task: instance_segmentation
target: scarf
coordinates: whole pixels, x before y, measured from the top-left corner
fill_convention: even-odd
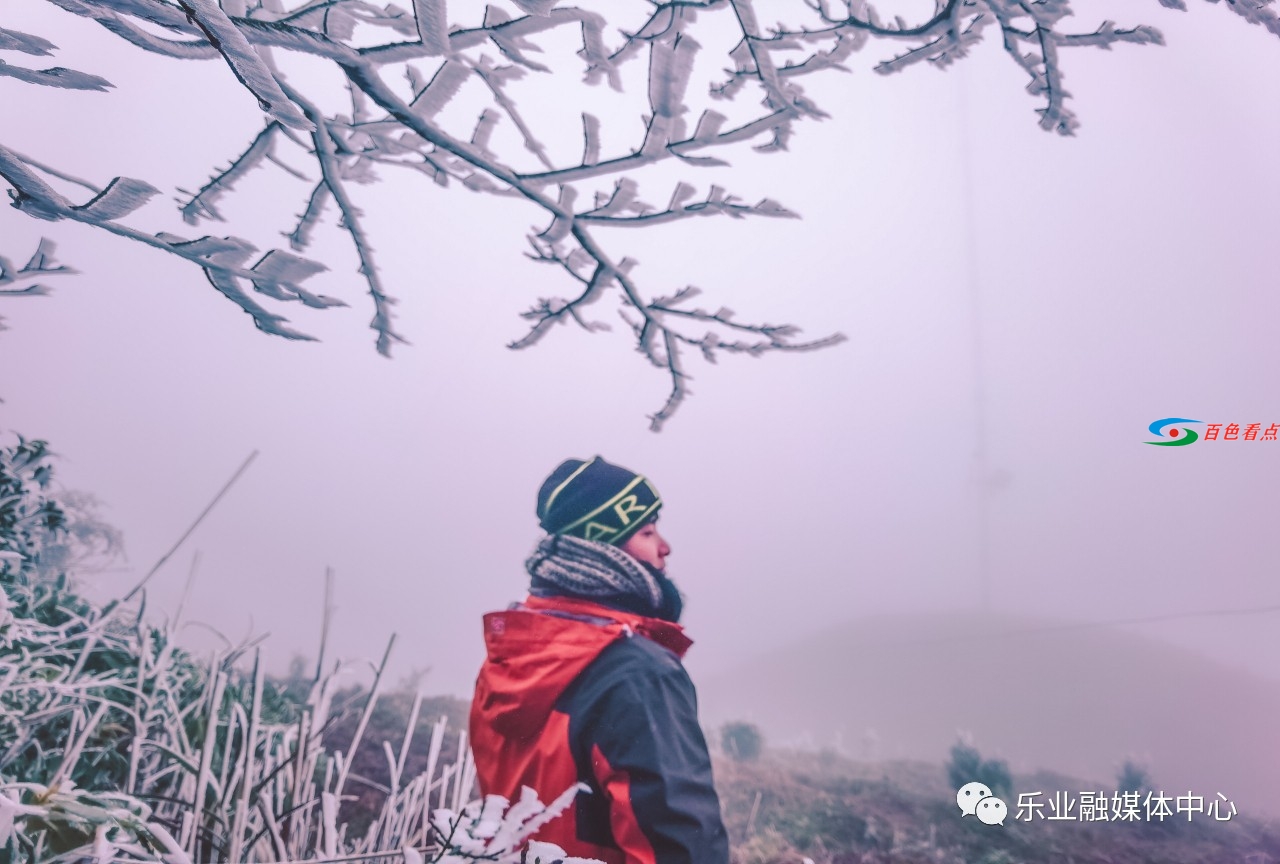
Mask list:
[[[536,596],[567,596],[598,602],[641,615],[677,622],[681,613],[683,602],[677,587],[661,572],[639,561],[616,546],[566,535],[547,535],[539,543],[533,554],[526,560],[526,569],[531,577],[530,592]]]

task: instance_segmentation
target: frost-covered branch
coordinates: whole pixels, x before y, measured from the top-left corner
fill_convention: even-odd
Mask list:
[[[212,178],[186,203],[181,206],[182,217],[187,224],[196,225],[201,218],[224,221],[216,207],[217,200],[231,191],[236,183],[255,167],[272,155],[275,137],[282,127],[277,121],[270,121],[254,139],[246,151],[234,160],[229,167]]]
[[[285,317],[268,311],[245,292],[245,282],[255,290],[279,300],[295,300],[317,309],[345,305],[339,300],[306,291],[299,283],[325,267],[278,250],[270,251],[249,268],[243,267],[256,248],[243,238],[206,236],[194,240],[163,232],[153,235],[119,224],[117,220],[137,210],[159,191],[144,181],[123,177],[114,178],[102,192],[83,205],[74,205],[38,177],[20,156],[0,145],[0,176],[10,184],[13,206],[39,219],[50,221],[70,220],[97,227],[122,237],[168,252],[197,264],[213,287],[249,314],[261,331],[287,338],[305,340],[312,338],[287,326]]]
[[[55,244],[46,238],[42,238],[36,250],[24,266],[17,269],[10,260],[0,254],[0,298],[24,296],[47,296],[51,289],[40,281],[20,287],[8,287],[50,275],[70,274],[76,272],[70,268],[54,263]],[[4,318],[0,315],[0,330],[5,329],[3,325]],[[0,39],[4,33],[0,32]]]
[[[361,214],[346,191],[342,170],[334,151],[331,131],[324,116],[319,109],[291,87],[286,87],[285,92],[289,98],[301,106],[307,121],[313,125],[312,139],[314,152],[321,171],[324,185],[341,214],[341,223],[351,237],[360,261],[359,271],[367,281],[376,314],[369,325],[378,334],[377,349],[383,356],[389,356],[392,342],[406,342],[393,328],[390,306],[396,301],[386,295],[373,255],[373,249],[361,222]]]
[[[848,71],[851,57],[873,45],[893,45],[874,69],[886,75],[925,64],[942,69],[963,58],[986,33],[998,31],[1004,51],[1028,81],[1042,128],[1069,136],[1079,125],[1063,86],[1065,49],[1163,43],[1155,27],[1103,21],[1079,31],[1067,27],[1072,0],[937,0],[931,13],[912,20],[885,15],[867,0],[800,0],[770,7],[789,18],[771,25],[761,20],[754,0],[663,0],[610,6],[607,15],[553,0],[496,0],[469,22],[454,23],[445,0],[412,0],[408,7],[358,0],[48,0],[68,12],[93,20],[120,39],[162,57],[219,62],[230,72],[228,85],[258,102],[266,122],[239,154],[179,206],[187,224],[220,219],[219,202],[231,193],[243,194],[253,169],[273,165],[301,182],[298,220],[283,230],[293,253],[273,249],[249,267],[253,246],[239,237],[183,239],[123,225],[156,189],[143,181],[118,178],[102,189],[11,151],[0,150],[0,170],[17,207],[35,218],[79,221],[188,259],[266,333],[308,339],[256,299],[299,302],[316,309],[346,304],[309,292],[300,283],[326,265],[294,254],[307,249],[326,214],[334,215],[355,253],[373,310],[378,351],[404,340],[392,325],[393,296],[376,264],[353,186],[375,182],[386,168],[406,168],[444,187],[455,181],[470,191],[521,199],[542,213],[529,239],[535,261],[555,265],[576,288],[570,298],[541,298],[524,315],[531,328],[510,347],[534,345],[556,323],[572,321],[593,332],[609,329],[584,309],[611,294],[631,328],[637,350],[671,379],[668,400],[652,419],[659,428],[689,393],[682,354],[693,350],[712,363],[721,353],[758,353],[824,348],[840,336],[800,342],[792,325],[745,324],[728,315],[684,308],[687,292],[657,300],[663,289],[640,284],[634,260],[608,257],[591,232],[612,227],[640,228],[704,215],[789,217],[795,215],[770,197],[751,206],[717,188],[695,201],[696,184],[680,181],[664,209],[642,203],[640,169],[665,161],[689,168],[724,166],[742,144],[762,152],[783,151],[804,122],[826,116],[800,86],[806,77],[829,70]],[[601,120],[582,111],[582,148],[563,154],[542,143],[548,117],[518,105],[542,80],[554,84],[569,74],[622,91],[624,66],[647,60],[647,113],[632,146],[607,151]],[[280,74],[294,55],[333,64],[345,76],[351,114],[330,114],[319,107],[333,102]],[[110,84],[91,72],[0,65],[0,74],[38,85],[103,90]],[[1280,36],[1280,20],[1267,0],[1234,0],[1226,5],[1246,20]],[[57,47],[40,36],[0,29],[0,50],[48,57]],[[731,44],[725,71],[712,80],[695,79],[704,44]],[[96,196],[85,205],[74,205],[41,177],[84,185]],[[572,34],[576,49],[570,57],[547,52],[554,34]],[[312,171],[291,168],[276,151],[287,147],[311,162]],[[469,99],[465,127],[445,107]],[[1184,0],[1157,0],[1165,8],[1184,9]],[[715,100],[733,103],[731,112],[710,108]]]

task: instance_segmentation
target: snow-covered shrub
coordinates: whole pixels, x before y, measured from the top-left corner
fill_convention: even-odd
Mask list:
[[[443,718],[432,727],[425,770],[410,778],[404,770],[422,697],[418,697],[398,754],[385,746],[395,783],[364,834],[352,837],[337,816],[355,754],[379,696],[385,657],[345,750],[326,746],[338,670],[316,674],[304,698],[295,698],[265,677],[260,649],[241,645],[201,662],[174,644],[175,622],[154,627],[126,603],[98,606],[79,596],[66,572],[47,577],[41,555],[72,536],[42,441],[0,444],[0,863],[9,864],[151,861],[179,864],[197,862],[367,861],[371,864],[552,859],[550,847],[524,844],[541,826],[569,806],[577,786],[546,807],[529,791],[510,809],[501,798],[469,803],[476,773],[464,737],[451,764],[439,758],[447,728]]]

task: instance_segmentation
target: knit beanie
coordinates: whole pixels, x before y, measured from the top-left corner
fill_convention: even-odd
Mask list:
[[[540,524],[549,534],[566,535],[617,546],[624,542],[656,514],[662,503],[657,491],[646,478],[597,456],[588,461],[569,459],[556,468],[538,490],[537,513]]]

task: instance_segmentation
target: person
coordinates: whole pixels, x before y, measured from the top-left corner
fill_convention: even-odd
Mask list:
[[[596,457],[590,460],[566,460],[544,481],[537,496],[537,517],[546,534],[525,564],[530,577],[529,597],[507,610],[484,615],[485,660],[478,677],[470,715],[470,737],[481,793],[519,801],[522,786],[533,788],[543,803],[553,802],[578,781],[587,785],[565,812],[542,827],[533,839],[555,844],[571,856],[618,864],[728,864],[729,852],[707,746],[698,721],[694,686],[680,661],[692,643],[679,624],[684,599],[664,570],[671,550],[655,524],[663,501],[647,478]]]

